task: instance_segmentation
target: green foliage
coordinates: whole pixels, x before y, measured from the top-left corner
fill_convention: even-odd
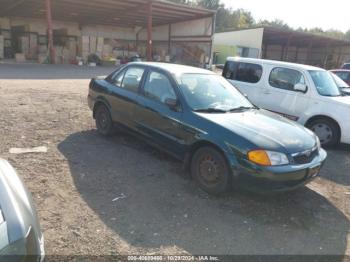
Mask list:
[[[345,38],[346,40],[350,40],[350,30],[348,30],[345,34]]]

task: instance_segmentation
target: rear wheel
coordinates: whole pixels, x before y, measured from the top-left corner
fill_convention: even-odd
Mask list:
[[[112,119],[110,113],[108,109],[105,105],[99,105],[95,112],[95,117],[96,125],[98,132],[104,136],[108,136],[112,135],[114,131],[114,127]]]
[[[307,127],[315,133],[319,138],[322,145],[326,147],[336,146],[340,141],[340,132],[338,126],[333,121],[326,118],[321,118],[314,120],[307,124]]]
[[[226,160],[222,154],[217,150],[211,147],[203,147],[196,151],[192,159],[191,166],[191,172],[192,176],[203,190],[210,194],[222,194],[226,192],[230,189],[232,181],[232,176]]]

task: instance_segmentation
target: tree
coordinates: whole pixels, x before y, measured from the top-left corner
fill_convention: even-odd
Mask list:
[[[222,7],[224,6],[220,4],[220,0],[198,0],[198,5],[204,8],[213,10],[217,10],[221,7]]]
[[[350,40],[350,30],[348,30],[345,34],[344,38],[347,40]]]
[[[264,20],[260,20],[258,24],[256,25],[261,26],[269,26],[281,28],[287,29],[291,29],[289,25],[284,22],[285,21],[278,19],[276,19],[272,21]]]

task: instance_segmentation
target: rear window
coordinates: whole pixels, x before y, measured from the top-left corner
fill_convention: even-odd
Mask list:
[[[350,69],[350,63],[347,63],[343,65],[342,68],[343,69]]]
[[[344,81],[349,81],[350,79],[350,72],[344,72],[338,71],[340,72],[334,72],[334,74],[335,74],[339,77]]]
[[[248,63],[236,62],[232,61],[228,61],[225,66],[223,73],[223,76],[227,79],[233,80],[250,83],[258,83],[260,80],[262,76],[263,71],[262,66],[256,64]]]

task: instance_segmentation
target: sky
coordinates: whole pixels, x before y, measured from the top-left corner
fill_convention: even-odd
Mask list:
[[[320,27],[325,30],[332,29],[337,29],[345,32],[350,29],[350,0],[280,0],[221,0],[221,3],[224,3],[226,7],[231,7],[234,9],[242,8],[252,12],[254,18],[258,21],[262,19],[272,20],[279,19],[284,21],[292,27],[295,28],[301,27],[306,28]]]

